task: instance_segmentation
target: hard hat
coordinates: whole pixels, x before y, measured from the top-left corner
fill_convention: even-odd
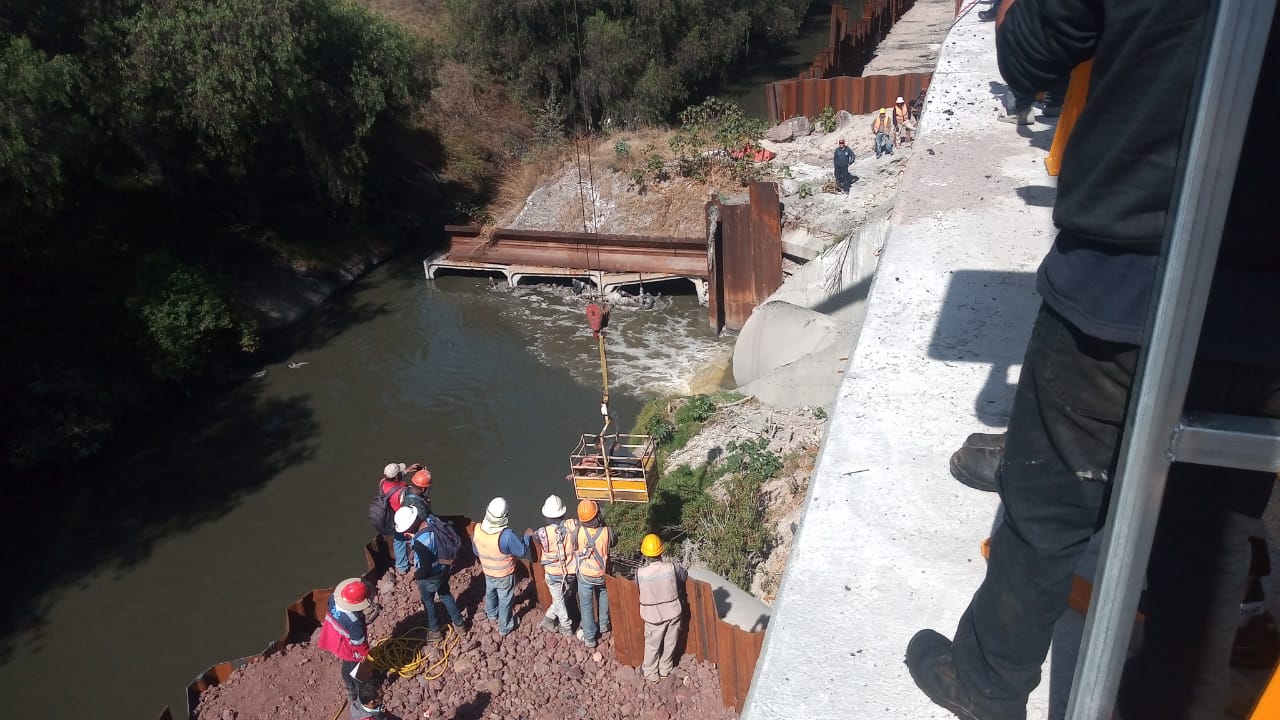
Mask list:
[[[580,501],[577,507],[578,518],[583,522],[587,522],[597,517],[599,510],[597,503],[591,500],[584,499]]]
[[[361,611],[367,609],[371,603],[369,597],[370,593],[368,585],[358,578],[351,578],[343,581],[335,588],[334,595],[335,604],[342,610],[353,612]]]
[[[902,96],[898,96],[895,101],[895,104],[901,104],[905,102],[904,98]]]
[[[389,463],[384,468],[383,477],[388,478],[399,478],[405,472],[406,468],[405,464],[401,463]]]
[[[430,488],[431,486],[432,477],[430,471],[424,468],[415,473],[411,478],[411,484],[420,488]]]
[[[393,520],[394,524],[394,528],[396,532],[406,532],[419,520],[419,513],[418,509],[412,506],[406,505],[398,509],[395,513]]]
[[[552,494],[547,498],[542,507],[542,512],[543,516],[549,519],[558,519],[563,517],[567,511],[562,499],[557,495]]]
[[[655,534],[650,533],[643,538],[641,546],[641,553],[647,557],[654,558],[661,556],[664,548],[661,539]]]
[[[883,107],[878,110],[879,114],[886,114],[888,109]]]
[[[486,515],[496,519],[505,518],[508,514],[508,508],[507,501],[501,497],[495,497],[489,503],[486,510]]]

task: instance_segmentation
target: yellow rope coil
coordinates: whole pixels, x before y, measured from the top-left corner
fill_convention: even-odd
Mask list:
[[[422,673],[428,680],[435,680],[443,676],[448,668],[450,657],[460,644],[460,638],[455,632],[452,625],[446,625],[444,639],[430,643],[423,636],[415,635],[420,631],[425,632],[426,628],[416,628],[406,635],[384,639],[371,648],[368,659],[376,667],[387,672],[393,672],[402,677],[411,677]],[[429,662],[430,658],[429,647],[434,647],[441,650],[441,656],[433,662]]]

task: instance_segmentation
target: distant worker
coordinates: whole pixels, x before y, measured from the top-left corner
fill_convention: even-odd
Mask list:
[[[369,586],[359,578],[350,578],[339,583],[329,599],[328,610],[322,622],[317,647],[336,655],[340,661],[340,674],[349,702],[349,715],[353,720],[380,719],[383,713],[375,701],[377,686],[357,678],[359,665],[367,656],[370,650],[365,612],[371,605]]]
[[[456,631],[461,635],[464,631],[464,620],[449,587],[449,578],[460,541],[455,531],[443,521],[431,514],[422,515],[418,507],[406,506],[397,511],[395,518],[395,528],[397,532],[409,534],[412,538],[412,548],[417,560],[417,571],[415,575],[426,617],[428,631],[427,640],[433,642],[443,639],[435,603],[436,595],[440,599]]]
[[[898,96],[895,101],[893,113],[893,123],[895,131],[895,142],[899,145],[910,142],[914,139],[915,123],[911,110],[902,96]]]
[[[841,138],[834,153],[833,161],[836,183],[841,192],[848,193],[854,180],[849,168],[855,162],[855,156],[851,149],[846,146],[845,140]]]
[[[409,491],[408,485],[402,480],[406,472],[427,472],[418,464],[408,465],[393,462],[386,465],[379,483],[379,499],[370,510],[370,519],[378,533],[391,535],[396,571],[402,574],[409,572],[411,563],[408,540],[398,533],[388,532],[388,525],[395,512],[403,506],[406,495]]]
[[[641,552],[646,558],[645,565],[637,570],[635,578],[638,588],[641,617],[645,624],[644,636],[645,640],[642,669],[646,680],[656,681],[669,675],[674,667],[674,660],[683,611],[679,591],[688,576],[685,569],[674,561],[662,559],[663,543],[656,534],[648,534],[642,539]]]
[[[527,545],[508,526],[508,512],[506,499],[497,496],[488,503],[483,522],[476,527],[472,540],[473,549],[479,559],[485,580],[485,613],[495,624],[502,638],[514,631],[515,626],[512,616],[516,558],[524,558],[527,552]]]
[[[581,620],[580,635],[587,647],[596,647],[600,635],[610,632],[610,620],[608,598],[605,581],[610,549],[617,543],[617,536],[604,523],[598,504],[591,500],[581,500],[576,511],[580,522],[576,537],[578,576],[578,597]],[[597,593],[599,597],[599,609],[598,624],[594,604]]]
[[[877,159],[884,154],[893,154],[893,144],[890,135],[892,128],[892,122],[888,114],[887,108],[880,108],[874,117],[871,129],[875,139],[875,151]]]
[[[572,634],[572,622],[567,609],[565,598],[571,578],[576,574],[576,541],[578,521],[572,518],[566,519],[567,509],[559,496],[553,494],[548,497],[542,507],[542,513],[547,523],[532,534],[532,540],[537,542],[541,554],[540,559],[545,575],[545,579],[551,598],[551,605],[546,611],[540,627],[551,632],[558,630],[565,635]]]

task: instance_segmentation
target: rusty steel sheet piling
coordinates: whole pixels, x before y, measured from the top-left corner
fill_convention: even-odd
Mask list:
[[[707,206],[707,261],[709,322],[714,331],[741,329],[754,308],[780,287],[782,280],[781,207],[776,183],[753,182],[745,198],[713,199]]]

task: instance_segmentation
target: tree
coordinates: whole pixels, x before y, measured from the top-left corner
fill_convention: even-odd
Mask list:
[[[60,199],[63,180],[63,156],[80,122],[69,110],[76,87],[78,68],[75,59],[64,55],[52,56],[35,49],[26,37],[0,39],[0,110],[0,192],[23,205],[46,210],[56,207]]]

